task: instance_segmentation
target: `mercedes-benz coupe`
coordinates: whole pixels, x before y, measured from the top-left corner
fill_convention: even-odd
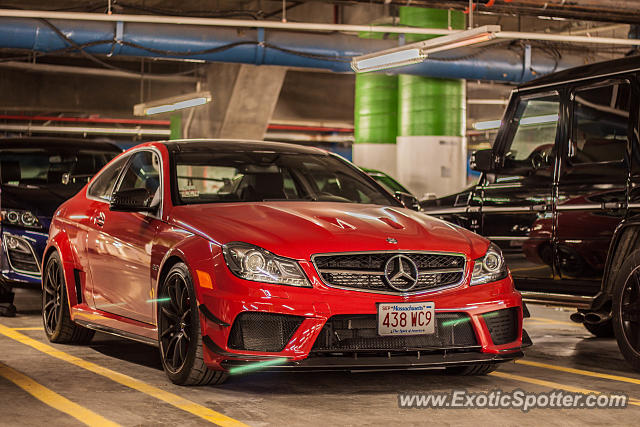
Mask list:
[[[520,357],[529,340],[522,328],[523,306],[499,249],[487,240],[460,227],[408,209],[357,167],[337,156],[318,149],[280,143],[198,140],[149,143],[133,148],[111,161],[80,193],[63,204],[54,215],[43,263],[43,318],[46,334],[52,342],[87,343],[96,330],[159,346],[163,366],[172,382],[187,385],[221,383],[228,374],[258,368],[331,370],[420,369],[444,368],[449,374],[488,374],[499,363]]]

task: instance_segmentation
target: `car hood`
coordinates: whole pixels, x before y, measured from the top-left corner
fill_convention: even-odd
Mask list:
[[[417,212],[406,209],[373,205],[318,202],[265,202],[261,203],[232,203],[177,206],[171,211],[169,221],[177,226],[187,229],[222,245],[234,241],[241,241],[253,244],[283,256],[299,259],[310,259],[311,255],[318,253],[384,250],[421,250],[463,253],[473,259],[483,256],[489,244],[487,240],[462,228]]]
[[[80,185],[68,185],[58,184],[56,185],[39,186],[15,185],[2,185],[0,195],[0,206],[4,209],[17,209],[28,210],[37,216],[51,218],[57,209],[63,202],[72,197],[84,186]]]

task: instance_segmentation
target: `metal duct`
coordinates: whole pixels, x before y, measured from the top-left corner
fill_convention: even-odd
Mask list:
[[[197,59],[215,62],[228,62],[328,69],[337,72],[351,72],[349,64],[351,57],[392,47],[398,43],[392,40],[371,40],[338,33],[301,33],[279,30],[249,29],[238,29],[223,27],[173,25],[65,20],[50,21],[67,36],[90,53],[115,56],[120,55],[142,57]],[[542,51],[533,50],[530,58],[521,49],[494,48],[484,51],[473,49],[460,49],[441,55],[441,59],[429,59],[423,63],[397,69],[390,72],[435,77],[520,82],[554,71],[583,64],[583,57],[576,55],[564,55],[558,59]],[[74,48],[42,20],[0,17],[0,48],[24,49],[50,53],[64,53],[75,52]]]

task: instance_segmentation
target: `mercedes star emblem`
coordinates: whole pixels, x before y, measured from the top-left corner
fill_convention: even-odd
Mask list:
[[[388,286],[400,292],[406,292],[412,289],[418,283],[418,269],[415,263],[408,256],[402,255],[395,255],[386,262],[384,270],[384,279]]]

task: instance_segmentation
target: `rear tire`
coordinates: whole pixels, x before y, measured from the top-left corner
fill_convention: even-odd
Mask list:
[[[463,366],[458,366],[445,368],[445,372],[447,375],[466,376],[483,376],[488,374],[496,370],[498,366],[495,364],[480,363],[478,364],[469,365]]]
[[[209,369],[204,362],[202,336],[193,282],[188,269],[184,263],[179,263],[172,267],[161,284],[158,294],[158,329],[161,359],[165,372],[171,381],[179,385],[194,385],[221,384],[226,380],[227,376],[226,372]]]
[[[76,324],[71,320],[67,295],[67,287],[63,272],[63,265],[58,253],[54,251],[48,259],[44,270],[42,284],[43,288],[42,295],[42,316],[45,333],[50,342],[70,344],[88,344],[94,336],[94,331]]]
[[[599,338],[610,338],[614,336],[613,324],[612,320],[608,320],[597,324],[593,324],[583,323],[584,326],[590,333]]]
[[[636,370],[640,371],[640,251],[633,251],[626,259],[620,268],[615,278],[613,297],[613,326],[616,339],[621,352],[629,364]]]

